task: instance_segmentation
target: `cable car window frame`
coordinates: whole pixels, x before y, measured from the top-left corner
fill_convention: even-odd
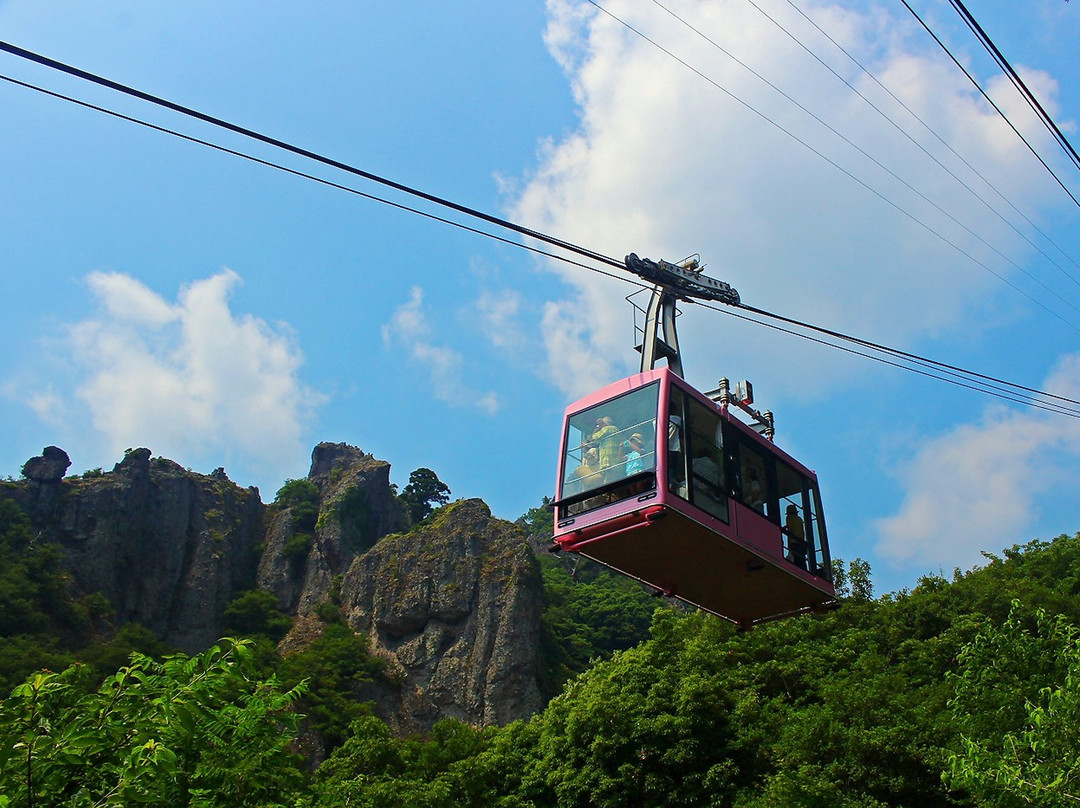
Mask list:
[[[833,583],[833,578],[831,566],[831,559],[819,484],[813,480],[809,480],[807,500],[811,510],[808,523],[815,532],[815,540],[810,557],[810,572]]]
[[[738,432],[734,427],[730,427],[730,432],[734,438],[734,452],[732,452],[734,492],[740,503],[759,515],[770,520],[775,524],[779,524],[775,474],[773,463],[773,455],[755,444],[746,436]],[[749,471],[754,471],[759,487],[758,493],[751,498],[747,479]]]
[[[688,502],[725,523],[730,523],[730,509],[727,486],[728,475],[726,458],[724,422],[719,412],[713,407],[709,407],[692,397],[687,397],[684,413],[685,435],[687,448],[685,461],[688,483]],[[707,467],[697,462],[702,460],[710,460],[715,470],[715,479],[710,480],[706,473]]]
[[[807,476],[782,459],[774,457],[777,486],[778,507],[777,514],[780,518],[784,558],[801,569],[812,572],[816,566],[814,559],[817,551],[810,502],[812,482]],[[795,508],[794,519],[787,514],[790,508]],[[799,542],[803,544],[802,548],[797,547]]]
[[[683,499],[688,499],[686,456],[684,448],[687,444],[685,432],[686,416],[686,401],[689,397],[686,391],[677,384],[669,384],[666,406],[666,435],[665,456],[667,472],[667,484],[669,492]]]
[[[567,418],[563,439],[563,450],[560,466],[559,498],[556,502],[560,519],[576,516],[596,508],[650,492],[656,489],[657,445],[656,421],[659,410],[660,381],[654,381],[574,413]],[[615,431],[595,437],[600,429],[585,435],[590,421],[595,427],[605,415],[611,420],[609,413],[620,409],[637,419],[627,426],[615,426]],[[632,461],[624,456],[631,437],[640,433],[645,451],[638,456],[645,466],[639,471],[626,475],[628,466]],[[585,456],[591,449],[596,451],[596,471],[588,475],[574,477],[580,469],[587,467]],[[579,482],[581,487],[570,488]],[[575,429],[579,437],[573,438]]]

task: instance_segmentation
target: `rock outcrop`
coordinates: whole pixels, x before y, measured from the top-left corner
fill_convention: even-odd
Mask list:
[[[386,661],[389,674],[401,687],[380,699],[379,711],[399,733],[426,731],[438,718],[453,717],[473,723],[502,724],[531,714],[540,707],[537,654],[541,603],[541,581],[538,564],[518,526],[494,518],[481,500],[462,500],[439,509],[427,523],[406,533],[388,536],[354,561],[344,578],[341,590],[342,609],[349,625],[370,637],[373,653]]]
[[[30,459],[23,465],[22,472],[23,476],[32,481],[46,483],[57,483],[62,480],[71,464],[70,458],[65,451],[55,446],[49,446],[44,449],[42,455]]]
[[[175,647],[191,652],[202,650],[223,635],[222,616],[226,604],[239,592],[254,585],[259,546],[263,535],[263,508],[257,488],[242,489],[225,479],[193,473],[164,458],[152,458],[149,449],[130,449],[112,472],[58,480],[55,470],[70,463],[63,451],[52,447],[23,466],[27,481],[13,492],[31,518],[38,535],[61,546],[79,591],[103,593],[114,606],[118,623],[138,621]]]
[[[258,569],[258,585],[277,595],[281,609],[291,614],[309,615],[328,598],[336,578],[347,570],[356,556],[370,548],[383,536],[405,529],[409,522],[405,509],[395,496],[390,485],[390,464],[347,444],[320,443],[314,448],[308,480],[317,488],[318,518],[314,526],[310,548],[304,558],[283,552],[286,546],[296,535],[298,528],[290,508],[272,508],[269,514],[265,550]]]
[[[346,444],[320,443],[314,450],[308,479],[318,491],[318,515],[307,557],[298,560],[284,551],[298,530],[291,508],[272,509],[258,577],[259,585],[276,594],[283,609],[298,616],[296,627],[282,644],[283,654],[297,650],[316,637],[311,616],[327,602],[339,603],[348,625],[369,638],[372,653],[386,661],[389,678],[399,686],[380,689],[376,710],[400,733],[427,731],[439,718],[454,717],[476,724],[500,724],[529,715],[540,707],[537,654],[541,601],[541,581],[537,563],[521,530],[511,523],[493,518],[481,500],[458,501],[441,509],[425,523],[409,530],[409,517],[389,485],[390,465]]]

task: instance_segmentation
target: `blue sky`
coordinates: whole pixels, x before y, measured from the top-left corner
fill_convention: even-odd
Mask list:
[[[989,188],[782,0],[665,1],[708,41],[649,0],[613,0],[601,4],[694,68],[695,72],[588,4],[575,1],[367,4],[67,2],[0,1],[1,39],[383,175],[603,252],[676,260],[694,252],[754,305],[1042,389],[1080,397],[1080,212],[897,2],[798,4],[998,190]],[[435,469],[457,496],[483,497],[498,515],[512,520],[553,490],[560,418],[566,402],[634,370],[630,286],[286,174],[0,82],[0,302],[5,351],[0,356],[0,474],[17,475],[23,461],[53,443],[70,452],[74,472],[117,463],[126,447],[145,446],[201,473],[220,467],[270,500],[284,479],[304,475],[315,442],[346,441],[391,462],[399,485],[419,465]],[[834,554],[868,559],[880,591],[913,585],[921,574],[977,565],[981,551],[1079,530],[1080,425],[820,348],[691,305],[678,321],[689,381],[710,389],[720,375],[753,380],[759,404],[776,412],[778,443],[820,473]],[[1075,54],[1080,6],[1052,0],[1024,4],[971,0],[969,8],[1075,141],[1080,95]],[[2,54],[0,73],[397,200],[376,187]],[[1038,130],[946,1],[911,2],[992,93],[1078,197],[1080,180]],[[764,11],[889,114],[1001,214],[994,213],[782,32]],[[859,147],[857,151],[730,57],[734,56]],[[854,180],[792,138],[792,134],[860,180]]]

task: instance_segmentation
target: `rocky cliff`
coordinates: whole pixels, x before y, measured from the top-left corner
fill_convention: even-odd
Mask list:
[[[481,500],[462,500],[440,509],[428,522],[406,533],[388,536],[355,560],[343,579],[340,602],[349,626],[370,636],[374,653],[387,661],[389,674],[401,687],[380,699],[380,712],[401,732],[424,730],[441,717],[452,717],[475,723],[502,724],[530,714],[542,706],[538,686],[537,654],[540,620],[541,588],[538,564],[518,526],[493,518]]]
[[[299,524],[291,508],[271,507],[267,521],[266,546],[258,567],[258,585],[276,594],[283,610],[291,614],[310,615],[331,594],[335,578],[347,570],[355,557],[372,547],[382,536],[408,528],[409,520],[405,509],[395,496],[390,484],[390,464],[347,444],[321,443],[315,447],[307,480],[314,484],[317,518],[313,528]],[[284,550],[305,528],[311,531],[311,541],[307,552],[300,557]]]
[[[130,449],[110,473],[95,473],[67,479],[62,478],[70,462],[62,450],[52,446],[24,466],[25,481],[7,490],[26,509],[39,536],[60,546],[80,592],[101,592],[113,603],[118,623],[139,622],[176,647],[189,652],[203,649],[220,637],[223,609],[238,591],[252,587],[263,536],[263,507],[257,489],[242,489],[230,481],[221,469],[210,475],[195,474],[166,459],[152,458],[149,449]]]
[[[443,507],[421,525],[410,528],[408,514],[390,487],[389,464],[348,445],[322,443],[315,448],[308,478],[317,492],[318,515],[307,555],[299,561],[284,551],[302,529],[290,508],[270,509],[265,551],[258,569],[258,584],[278,596],[280,606],[303,619],[282,646],[286,653],[296,650],[319,632],[310,618],[325,603],[337,604],[350,627],[369,637],[371,652],[387,662],[387,673],[396,686],[380,688],[376,696],[377,712],[401,733],[427,730],[438,719],[451,716],[476,724],[504,723],[528,715],[540,707],[537,655],[541,600],[539,567],[521,530],[514,524],[494,518],[481,500],[465,500]]]
[[[16,499],[30,516],[38,536],[61,547],[80,592],[103,592],[115,606],[118,623],[139,621],[172,645],[194,653],[222,636],[224,607],[240,592],[257,585],[275,594],[281,609],[298,618],[296,628],[282,643],[283,654],[298,650],[320,633],[318,613],[337,608],[350,627],[369,638],[371,652],[386,661],[389,682],[373,691],[379,713],[401,732],[424,731],[443,716],[478,724],[500,724],[529,715],[540,707],[537,655],[542,585],[537,562],[519,527],[493,517],[480,499],[454,502],[414,527],[390,483],[390,465],[346,444],[321,443],[313,450],[310,474],[295,487],[302,497],[264,506],[257,489],[237,487],[221,468],[210,475],[195,474],[145,449],[130,450],[111,472],[90,472],[80,477],[64,477],[70,462],[64,451],[52,446],[23,466],[23,480],[2,485],[0,495]]]

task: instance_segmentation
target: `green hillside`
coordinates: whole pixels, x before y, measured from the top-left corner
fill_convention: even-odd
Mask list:
[[[197,657],[133,655],[131,665],[113,674],[105,650],[119,647],[89,600],[72,598],[48,549],[35,547],[22,515],[2,502],[3,569],[0,589],[1,667],[6,681],[29,675],[0,705],[0,806],[88,805],[485,806],[852,806],[1053,806],[1076,804],[1080,731],[1080,535],[1013,547],[972,572],[924,577],[913,590],[873,599],[868,569],[860,561],[845,566],[844,607],[828,615],[786,620],[740,634],[713,617],[657,607],[642,642],[643,616],[659,603],[613,576],[583,569],[573,577],[561,560],[545,562],[544,669],[554,698],[534,718],[499,728],[476,729],[450,720],[438,723],[429,737],[396,739],[380,720],[364,712],[361,685],[382,673],[354,639],[332,629],[300,659],[279,660],[269,640],[284,628],[270,601],[249,594],[231,610],[237,628],[255,637],[254,643],[227,641]],[[297,711],[322,724],[337,744],[324,764],[309,772],[292,742],[303,726]],[[57,673],[32,672],[43,666],[58,671],[76,658],[92,661]]]

